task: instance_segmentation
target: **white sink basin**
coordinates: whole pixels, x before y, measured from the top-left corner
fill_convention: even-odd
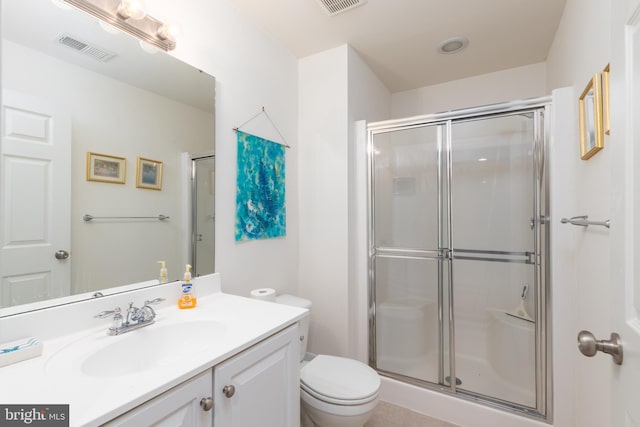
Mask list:
[[[83,339],[71,345],[52,356],[48,364],[49,370],[58,370],[61,364],[72,365],[84,375],[91,377],[111,377],[129,375],[167,366],[179,364],[195,354],[212,349],[227,329],[223,323],[209,320],[200,320],[165,324],[157,323],[117,336],[102,336]]]

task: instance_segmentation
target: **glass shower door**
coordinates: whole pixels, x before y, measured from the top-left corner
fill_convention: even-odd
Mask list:
[[[454,122],[451,131],[451,181],[452,260],[454,284],[455,366],[458,389],[527,407],[536,408],[536,334],[535,325],[537,285],[535,223],[537,202],[535,171],[536,154],[533,112]]]
[[[193,276],[199,276],[214,273],[215,245],[215,164],[214,156],[205,156],[192,159],[192,222],[193,226],[192,241],[192,258]]]
[[[441,125],[432,125],[376,134],[372,140],[373,202],[374,221],[372,269],[375,285],[376,334],[374,355],[376,366],[379,370],[416,380],[441,383],[447,370],[444,351],[447,332],[440,326],[441,304],[444,295],[442,285],[448,269],[443,267],[443,246],[447,238],[447,231],[442,218],[446,205],[435,202],[441,198],[445,178],[442,167],[443,146],[442,137],[445,127]]]
[[[546,226],[548,207],[544,163],[545,107],[537,101],[532,105],[524,101],[517,106],[513,104],[437,114],[418,118],[379,123],[369,127],[369,204],[370,362],[380,372],[394,379],[536,417],[546,417],[550,392],[548,360],[548,230]]]

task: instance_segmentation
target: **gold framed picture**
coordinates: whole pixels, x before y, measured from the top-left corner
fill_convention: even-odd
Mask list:
[[[94,181],[110,183],[123,184],[125,183],[126,175],[126,158],[89,152],[87,154],[86,177],[87,181]]]
[[[610,135],[610,112],[609,108],[610,100],[609,82],[610,78],[610,64],[607,64],[602,73],[602,83],[603,105],[603,120],[604,132],[606,135]]]
[[[579,98],[579,116],[580,134],[581,160],[587,160],[594,155],[604,147],[603,113],[602,90],[602,79],[600,73],[596,73],[590,80]]]
[[[138,157],[137,162],[136,187],[140,188],[156,190],[162,190],[162,184],[163,164],[161,161]]]

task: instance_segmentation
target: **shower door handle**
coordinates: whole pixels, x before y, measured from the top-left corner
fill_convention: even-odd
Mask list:
[[[540,215],[538,218],[534,217],[531,217],[529,222],[530,228],[532,231],[534,229],[535,225],[536,221],[537,222],[541,225],[548,223],[549,217],[544,215]]]
[[[596,355],[599,350],[612,356],[616,365],[621,365],[623,361],[623,348],[620,337],[617,333],[611,333],[610,340],[597,340],[591,332],[583,330],[578,335],[578,347],[583,355],[588,357],[592,357]]]

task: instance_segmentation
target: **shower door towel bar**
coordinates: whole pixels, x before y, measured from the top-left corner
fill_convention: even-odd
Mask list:
[[[405,249],[383,247],[379,247],[375,252],[375,256],[385,258],[414,259],[431,259],[446,260],[448,259],[457,260],[483,261],[513,263],[537,264],[537,258],[534,252],[527,251],[523,252],[488,250],[444,248],[433,250]]]
[[[85,214],[82,218],[86,223],[95,219],[156,219],[162,221],[170,219],[170,217],[165,215],[151,216],[112,216],[96,217],[89,214]]]
[[[451,258],[455,260],[485,261],[498,262],[532,264],[536,264],[536,258],[535,253],[530,251],[522,252],[487,250],[461,249],[452,248]],[[459,255],[461,254],[468,254],[466,255]]]
[[[598,226],[602,226],[610,229],[610,220],[600,221],[588,221],[588,215],[584,215],[582,216],[576,216],[569,218],[562,218],[561,221],[562,224],[568,224],[586,227],[590,225]]]

